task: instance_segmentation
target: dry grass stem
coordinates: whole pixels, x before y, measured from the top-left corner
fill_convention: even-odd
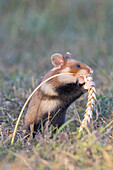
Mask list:
[[[11,143],[11,145],[13,145],[16,133],[19,122],[25,108],[31,98],[36,91],[45,83],[53,78],[63,75],[72,74],[74,75],[74,73],[72,73],[66,72],[68,73],[63,73],[57,74],[48,78],[49,79],[44,80],[40,85],[36,87],[32,93],[30,95],[24,105],[20,113],[16,123],[12,138]]]

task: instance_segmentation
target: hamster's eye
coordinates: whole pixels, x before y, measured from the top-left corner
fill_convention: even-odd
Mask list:
[[[78,64],[75,66],[78,68],[80,68],[80,65]]]

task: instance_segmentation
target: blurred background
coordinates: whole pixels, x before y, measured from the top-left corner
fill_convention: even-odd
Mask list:
[[[3,163],[2,169],[17,169],[17,167],[24,170],[24,164],[27,165],[27,169],[73,169],[75,167],[79,169],[112,169],[113,157],[112,141],[113,137],[113,116],[113,0],[0,0],[0,167]],[[68,50],[73,56],[73,57],[89,65],[94,71],[93,79],[96,85],[97,95],[96,111],[94,113],[93,120],[93,128],[91,122],[91,132],[84,136],[79,140],[76,136],[80,123],[76,121],[76,127],[74,122],[69,126],[68,133],[63,136],[59,134],[58,138],[49,139],[49,133],[45,134],[45,140],[43,140],[43,136],[37,135],[36,142],[31,139],[31,143],[24,142],[25,135],[22,131],[24,124],[24,114],[22,115],[17,132],[15,145],[11,147],[10,143],[13,131],[19,114],[25,102],[35,87],[35,85],[39,78],[47,72],[52,66],[50,58],[54,53],[58,52],[65,55]],[[76,103],[77,110],[80,115],[80,119],[83,120],[85,109],[87,102],[87,94],[84,94]],[[76,111],[74,107],[70,107],[67,115],[67,119],[71,119]],[[68,168],[68,163],[70,167]]]
[[[74,57],[91,66],[95,70],[95,74],[99,80],[105,77],[109,80],[107,82],[103,80],[104,84],[112,80],[113,76],[113,14],[113,1],[111,0],[56,0],[1,0],[0,3],[0,73],[2,76],[5,72],[13,74],[26,74],[29,72],[31,72],[38,77],[42,75],[46,72],[52,67],[50,57],[53,53],[58,52],[64,55],[68,51],[72,53]]]

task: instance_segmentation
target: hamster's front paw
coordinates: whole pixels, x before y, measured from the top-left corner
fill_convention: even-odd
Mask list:
[[[84,77],[83,76],[79,76],[78,79],[78,83],[80,84],[84,84],[85,82]]]
[[[93,87],[94,85],[95,87],[95,83],[92,81],[88,81],[84,84],[86,85],[83,85],[84,89],[88,89],[87,90]]]

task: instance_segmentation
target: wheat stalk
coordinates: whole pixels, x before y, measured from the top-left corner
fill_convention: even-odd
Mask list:
[[[93,116],[93,110],[95,103],[96,97],[95,93],[96,95],[96,91],[94,85],[92,88],[88,89],[88,101],[86,107],[84,118],[82,121],[81,125],[79,129],[79,133],[80,132],[84,129],[83,128],[87,127],[87,124],[90,123],[91,119],[94,119],[92,118]],[[84,78],[85,82],[90,81],[94,80],[91,78],[93,77],[87,77],[87,79],[84,75]]]
[[[13,145],[16,133],[19,122],[25,108],[29,101],[33,95],[43,84],[52,79],[59,76],[64,75],[70,74],[74,75],[76,73],[72,73],[66,72],[68,73],[60,73],[52,76],[48,78],[38,85],[30,95],[26,101],[24,105],[25,106],[23,106],[18,118],[15,126],[14,131],[12,135],[11,145]]]

